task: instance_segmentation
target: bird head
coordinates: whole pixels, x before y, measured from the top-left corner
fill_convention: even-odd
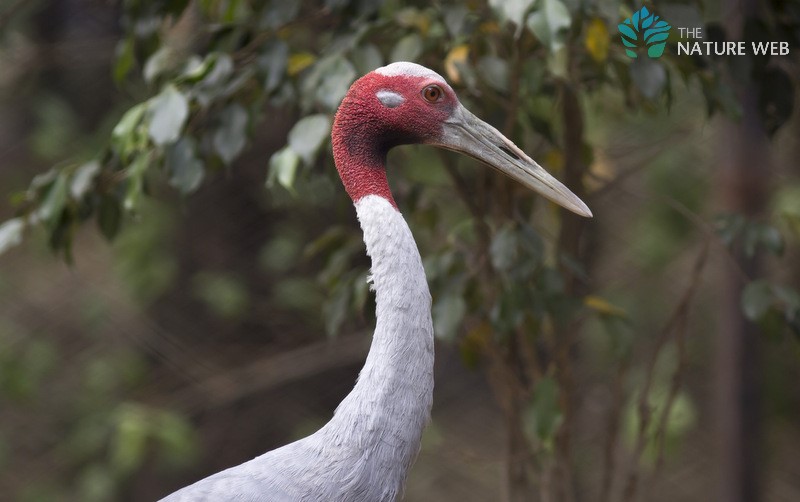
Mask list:
[[[355,82],[350,88],[337,112],[332,132],[334,155],[337,167],[348,192],[355,201],[368,194],[381,195],[394,203],[385,178],[385,157],[391,147],[406,144],[428,144],[463,153],[501,172],[552,201],[579,215],[590,217],[592,213],[584,202],[527,155],[494,127],[478,118],[462,105],[453,90],[439,74],[423,66],[407,62],[398,62],[376,69]]]

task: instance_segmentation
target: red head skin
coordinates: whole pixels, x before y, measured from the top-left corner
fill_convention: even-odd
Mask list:
[[[335,163],[346,190],[354,203],[368,195],[377,195],[384,198],[397,208],[387,181],[385,163],[388,150],[399,145],[432,142],[440,136],[443,122],[449,117],[458,103],[455,94],[445,82],[435,78],[403,75],[389,76],[371,72],[354,83],[343,100],[336,114],[332,130],[332,143]],[[402,96],[405,100],[397,107],[388,107],[381,102],[376,95],[379,91],[390,91]],[[443,91],[441,98],[432,104],[423,97],[423,89],[432,84],[438,85]]]

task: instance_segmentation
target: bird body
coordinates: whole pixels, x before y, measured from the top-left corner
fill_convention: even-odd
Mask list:
[[[430,414],[433,386],[433,331],[430,312],[431,299],[419,254],[409,228],[401,215],[389,201],[377,195],[368,195],[355,203],[368,253],[372,260],[371,278],[376,294],[377,323],[368,357],[354,388],[338,407],[331,421],[314,434],[265,454],[238,466],[215,474],[164,499],[169,502],[223,501],[225,494],[237,494],[237,498],[226,500],[259,501],[393,501],[401,491],[408,471],[418,452],[421,434]]]
[[[370,280],[376,295],[376,325],[370,350],[355,387],[339,405],[330,421],[314,434],[213,475],[167,496],[163,502],[240,501],[292,502],[296,501],[391,502],[401,496],[406,476],[419,451],[422,432],[428,420],[432,404],[434,355],[431,299],[420,256],[410,230],[395,204],[386,178],[385,161],[388,149],[401,144],[427,143],[459,151],[483,161],[581,215],[591,214],[582,202],[495,129],[475,117],[461,105],[443,78],[433,71],[412,63],[394,63],[366,75],[353,84],[340,106],[331,132],[335,163],[346,190],[353,201],[372,263]]]

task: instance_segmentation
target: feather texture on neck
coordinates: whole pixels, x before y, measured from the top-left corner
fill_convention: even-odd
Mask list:
[[[420,256],[409,227],[394,205],[379,195],[367,195],[355,204],[368,253],[372,260],[371,279],[376,295],[376,312],[377,322],[370,351],[355,388],[338,407],[334,417],[322,430],[334,444],[347,444],[362,451],[361,465],[352,472],[358,479],[352,479],[352,483],[364,483],[363,489],[374,489],[381,486],[393,494],[389,497],[375,495],[374,500],[392,500],[401,491],[409,468],[417,456],[422,432],[429,419],[432,402],[434,353],[431,314],[431,298]]]

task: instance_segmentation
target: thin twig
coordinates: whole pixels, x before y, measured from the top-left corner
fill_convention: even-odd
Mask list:
[[[704,220],[696,213],[690,209],[684,204],[676,199],[665,195],[653,193],[648,190],[646,195],[620,187],[618,189],[627,194],[644,200],[661,202],[668,206],[676,212],[683,216],[706,236],[710,242],[723,250],[724,254],[730,265],[743,283],[749,283],[751,279],[743,269],[730,249],[722,240],[716,231]]]
[[[605,182],[602,186],[592,191],[589,195],[590,199],[601,197],[619,185],[626,179],[633,175],[642,171],[650,166],[650,162],[664,154],[664,144],[673,144],[691,136],[695,131],[689,128],[680,131],[681,134],[672,134],[653,142],[646,146],[636,145],[636,152],[646,152],[637,160],[629,160],[626,162],[634,165],[618,173],[610,179],[606,177],[602,177],[590,171],[586,174],[596,180]]]
[[[626,395],[625,396],[624,384],[630,365],[630,358],[626,357],[621,363],[616,373],[612,390],[613,395],[607,427],[607,434],[604,451],[604,460],[600,497],[598,502],[607,502],[610,500],[614,476],[616,469],[616,453],[623,407]]]
[[[678,351],[678,360],[672,376],[669,392],[664,406],[661,413],[655,435],[655,442],[657,454],[656,466],[650,480],[651,488],[657,479],[663,466],[666,434],[670,414],[682,383],[687,363],[686,336],[689,308],[688,300],[683,306],[685,310],[676,323],[675,332],[675,341]],[[708,242],[703,248],[694,266],[693,277],[699,278],[702,273],[708,254]],[[692,297],[700,280],[694,280],[690,285],[691,291],[687,291],[687,297]]]
[[[370,337],[363,334],[338,338],[335,342],[323,341],[315,343],[271,357],[259,359],[243,367],[215,374],[204,380],[192,384],[167,397],[170,407],[179,409],[187,413],[228,406],[238,400],[330,370],[359,362],[367,355]]]
[[[690,305],[699,284],[708,254],[708,240],[703,247],[694,265],[690,281],[677,306],[659,335],[648,365],[644,384],[638,398],[638,407],[639,425],[636,444],[628,472],[627,481],[622,498],[623,502],[633,501],[636,493],[639,476],[638,464],[647,444],[648,430],[652,416],[652,410],[649,403],[649,397],[655,374],[656,363],[663,348],[669,340],[671,334],[675,331],[675,339],[680,351],[685,351],[685,326],[688,316]],[[679,361],[670,391],[670,395],[660,418],[658,428],[665,427],[669,415],[664,416],[664,411],[668,412],[674,398],[680,386],[681,377],[685,364],[685,353],[679,355]]]

